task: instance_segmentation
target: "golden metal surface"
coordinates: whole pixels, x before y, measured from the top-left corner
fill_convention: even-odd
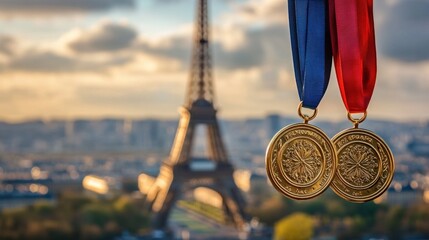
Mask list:
[[[347,113],[347,116],[349,120],[353,123],[354,127],[354,128],[358,128],[358,125],[364,121],[367,117],[367,111],[366,111],[362,113],[363,115],[359,118],[354,118],[350,112]]]
[[[382,139],[372,132],[367,130],[355,128],[351,128],[343,131],[334,136],[332,140],[334,146],[337,153],[338,163],[336,174],[331,184],[331,189],[341,197],[352,202],[365,202],[373,200],[383,194],[389,186],[393,178],[394,170],[394,161],[393,156],[388,146]]]
[[[317,127],[304,123],[300,123],[285,127],[277,133],[271,141],[267,149],[266,158],[266,168],[268,177],[275,188],[284,195],[290,198],[300,200],[312,198],[322,193],[330,184],[334,176],[336,168],[336,154],[333,146],[329,138]]]
[[[304,123],[307,123],[312,120],[316,117],[318,112],[317,107],[316,109],[312,109],[313,111],[312,115],[311,116],[307,115],[302,112],[303,106],[303,102],[301,101],[298,107],[297,112],[298,110],[298,114],[304,121]]]

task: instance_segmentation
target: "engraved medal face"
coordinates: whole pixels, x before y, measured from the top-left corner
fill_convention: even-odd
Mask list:
[[[266,155],[266,166],[267,174],[271,182],[276,189],[283,194],[288,197],[299,200],[312,198],[322,193],[329,185],[334,177],[336,166],[336,154],[330,139],[318,128],[308,124],[300,123],[285,127],[276,134],[269,144]]]
[[[380,137],[367,130],[355,128],[343,131],[335,136],[332,141],[337,152],[338,162],[337,171],[330,187],[341,197],[349,201],[356,202],[364,202],[373,200],[383,194],[389,186],[393,178],[394,170],[394,161],[392,153],[386,143]]]

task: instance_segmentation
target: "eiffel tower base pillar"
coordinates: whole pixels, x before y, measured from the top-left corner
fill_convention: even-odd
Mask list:
[[[148,195],[147,200],[151,207],[153,213],[152,222],[154,229],[163,230],[168,226],[168,218],[173,206],[177,200],[181,199],[183,194],[199,187],[204,187],[213,190],[219,194],[222,199],[224,212],[227,220],[235,225],[236,229],[243,229],[245,223],[249,220],[244,210],[245,202],[232,177],[233,169],[230,164],[218,164],[213,171],[193,171],[187,164],[182,166],[176,165],[172,167],[165,162],[161,173]],[[164,174],[170,172],[172,175]]]

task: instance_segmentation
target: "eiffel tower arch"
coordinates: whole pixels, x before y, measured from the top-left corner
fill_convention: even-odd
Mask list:
[[[209,28],[207,0],[197,0],[197,16],[194,35],[191,72],[184,106],[180,110],[180,119],[175,137],[169,157],[162,165],[158,176],[151,187],[147,192],[146,200],[150,206],[153,214],[153,228],[158,229],[164,229],[167,225],[168,216],[172,207],[184,192],[200,187],[205,187],[216,191],[221,197],[224,211],[229,220],[240,230],[248,219],[244,210],[245,202],[233,178],[234,168],[230,162],[223,142],[217,118],[217,113],[214,103],[214,93],[211,56],[209,41]],[[207,157],[197,158],[192,155],[195,144],[195,134],[197,126],[202,126],[206,128],[207,144]],[[211,164],[212,168],[197,168],[198,163],[204,165]]]

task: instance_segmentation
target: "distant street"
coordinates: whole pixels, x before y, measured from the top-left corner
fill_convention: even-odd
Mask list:
[[[170,225],[175,232],[182,236],[180,237],[184,239],[190,238],[188,239],[240,239],[239,233],[234,227],[220,224],[185,208],[179,207],[175,207],[172,211],[170,219]]]

